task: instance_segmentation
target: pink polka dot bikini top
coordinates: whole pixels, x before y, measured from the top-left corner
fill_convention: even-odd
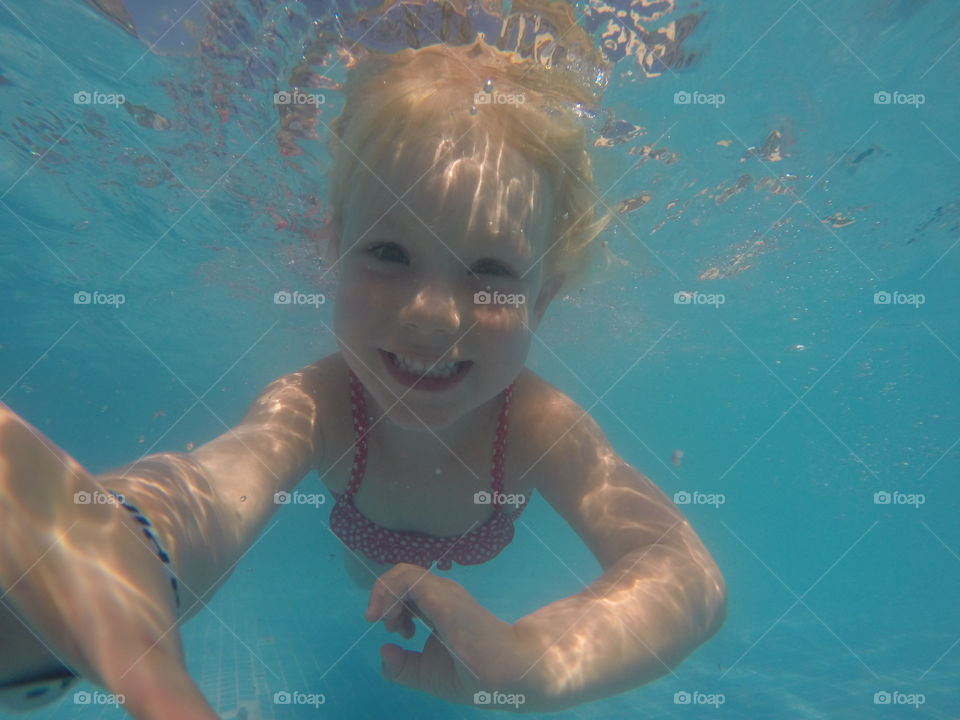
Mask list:
[[[494,514],[482,525],[460,536],[434,536],[412,531],[396,531],[373,523],[355,508],[352,498],[358,490],[365,471],[368,429],[363,385],[350,370],[351,399],[355,440],[355,452],[351,480],[343,494],[333,494],[336,501],[331,512],[330,527],[349,549],[363,553],[372,560],[382,564],[411,563],[430,569],[435,562],[439,570],[450,570],[454,561],[462,565],[480,564],[494,558],[512,541],[514,534],[513,522],[526,507],[527,498],[512,512],[504,511],[501,506],[503,498],[503,464],[509,407],[513,385],[507,388],[499,417],[493,452],[491,493],[484,493],[494,507]]]

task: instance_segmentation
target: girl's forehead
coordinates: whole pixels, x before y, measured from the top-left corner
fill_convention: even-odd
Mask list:
[[[350,210],[378,218],[389,210],[391,216],[410,215],[423,222],[432,222],[442,217],[456,217],[469,228],[484,226],[498,233],[515,233],[534,223],[542,224],[544,213],[553,213],[553,204],[546,175],[517,151],[505,143],[486,143],[463,147],[435,140],[431,142],[413,142],[395,153],[384,155],[379,162],[366,163],[368,171],[360,174],[354,191]]]

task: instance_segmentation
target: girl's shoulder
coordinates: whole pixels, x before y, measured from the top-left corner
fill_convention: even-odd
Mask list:
[[[580,406],[567,395],[525,366],[516,379],[511,404],[511,420],[524,428],[541,431],[551,435],[563,424],[585,412]],[[563,429],[569,429],[569,423]]]
[[[524,368],[516,379],[510,406],[510,426],[508,440],[507,462],[526,476],[525,485],[538,488],[543,478],[550,475],[551,456],[565,445],[564,440],[572,439],[578,429],[593,425],[592,419],[582,407],[563,392],[528,368]]]
[[[267,411],[273,408],[286,408],[287,414],[293,418],[287,422],[298,424],[308,420],[320,449],[316,459],[318,466],[323,466],[331,448],[336,446],[341,429],[345,425],[350,428],[349,369],[339,353],[333,353],[311,364],[279,377],[267,386],[258,398],[256,405]]]
[[[350,391],[349,368],[339,352],[333,352],[304,369],[308,373],[312,394],[320,410],[317,421],[324,436],[331,437],[344,428],[352,428],[352,413],[350,405]]]
[[[285,387],[292,386],[309,397],[317,410],[317,421],[322,425],[328,424],[324,420],[329,420],[343,404],[344,394],[349,398],[349,393],[341,390],[349,387],[348,367],[339,353],[333,353],[315,362],[281,377],[274,381],[270,387]]]

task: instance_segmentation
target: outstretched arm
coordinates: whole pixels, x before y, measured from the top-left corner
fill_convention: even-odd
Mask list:
[[[17,624],[15,633],[0,626],[0,637],[19,637],[15,648],[0,642],[0,684],[47,669],[55,662],[125,698],[125,709],[139,720],[169,717],[207,719],[214,715],[185,669],[179,634],[177,608],[162,554],[149,538],[156,537],[170,554],[182,601],[179,622],[202,606],[197,602],[224,580],[275,510],[274,493],[294,487],[310,468],[323,463],[322,393],[327,385],[319,363],[275,381],[260,394],[239,426],[188,455],[173,453],[150,456],[115,472],[93,477],[77,461],[0,403],[0,602],[8,611],[2,621]],[[117,491],[141,516],[117,506],[106,490]]]
[[[323,464],[322,392],[331,385],[324,381],[326,371],[322,361],[275,380],[254,400],[240,424],[189,453],[170,452],[147,456],[138,461],[95,477],[98,482],[126,497],[150,519],[167,548],[182,588],[184,616],[190,617],[200,606],[199,599],[206,599],[224,582],[243,553],[252,545],[278,507],[273,496],[278,492],[292,490],[311,469]]]

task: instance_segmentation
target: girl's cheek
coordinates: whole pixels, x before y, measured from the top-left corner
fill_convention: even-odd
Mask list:
[[[373,301],[361,277],[355,272],[347,272],[341,275],[336,297],[335,320],[340,332],[349,332],[348,327],[354,327],[365,318],[369,318]]]
[[[340,289],[342,297],[354,304],[361,304],[366,305],[369,299],[371,292],[377,284],[371,280],[370,274],[365,272],[360,268],[353,267],[341,279]]]
[[[501,335],[509,335],[526,336],[530,318],[530,310],[525,304],[512,306],[480,305],[470,302],[469,307],[473,314],[473,318],[481,328],[487,329]]]

